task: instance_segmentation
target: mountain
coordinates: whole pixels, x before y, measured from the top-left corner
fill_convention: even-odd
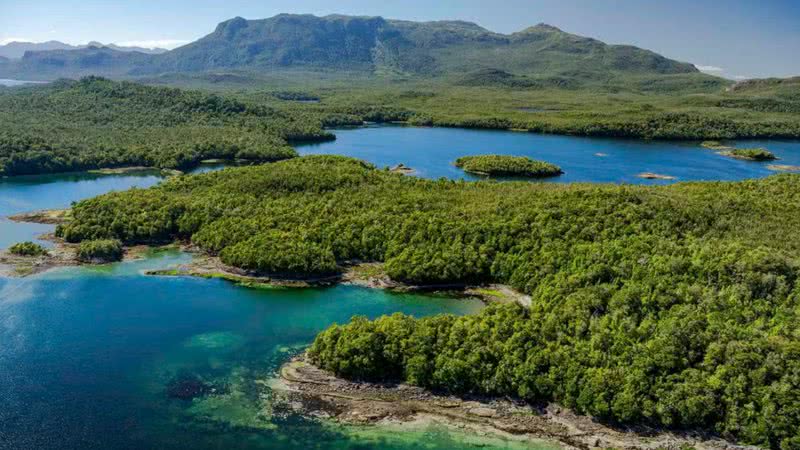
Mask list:
[[[569,34],[549,25],[541,24],[510,35],[494,33],[473,23],[457,21],[419,22],[391,20],[375,17],[293,15],[283,14],[268,19],[248,20],[238,17],[219,24],[214,32],[193,43],[167,53],[156,59],[154,66],[143,71],[199,71],[212,69],[245,67],[268,68],[292,67],[343,68],[354,70],[388,71],[410,74],[431,74],[458,73],[479,68],[491,68],[519,74],[537,74],[581,70],[614,71],[667,74],[697,72],[696,68],[635,47],[607,45],[597,40]]]
[[[40,43],[22,42],[11,42],[5,45],[0,45],[0,56],[10,59],[19,59],[28,51],[41,51],[60,50],[77,49],[77,47],[57,41],[48,41]]]
[[[509,35],[492,32],[474,23],[459,21],[418,22],[390,20],[379,17],[291,15],[281,14],[268,19],[248,20],[239,17],[220,23],[212,33],[183,47],[159,55],[146,55],[140,52],[123,53],[109,48],[92,47],[68,51],[26,52],[18,67],[21,71],[66,76],[92,74],[136,76],[175,72],[194,72],[221,69],[273,70],[292,68],[430,76],[459,75],[476,70],[522,78],[523,83],[537,83],[524,77],[554,77],[558,79],[587,78],[607,78],[622,74],[678,74],[699,72],[693,65],[674,61],[652,52],[631,46],[608,45],[597,40],[571,34],[549,25],[540,24]]]
[[[13,78],[40,79],[44,77],[77,76],[98,73],[122,76],[140,67],[150,65],[153,55],[136,52],[124,52],[105,47],[88,47],[83,49],[73,50],[31,51],[25,53],[22,59],[15,60],[10,64],[6,65],[8,77]]]
[[[88,44],[75,46],[58,41],[50,41],[41,43],[21,42],[11,42],[5,45],[0,45],[0,57],[4,57],[10,59],[21,59],[27,51],[33,51],[74,50],[85,49],[91,47],[107,47],[116,50],[126,52],[134,51],[151,54],[158,54],[167,52],[169,50],[157,48],[151,49],[139,47],[134,47],[118,46],[114,44],[104,44],[94,41]]]
[[[136,46],[121,46],[111,43],[107,44],[103,44],[99,42],[95,41],[91,41],[85,46],[81,46],[81,48],[94,47],[106,47],[115,50],[125,52],[136,52],[148,54],[160,54],[168,52],[169,50],[162,48],[148,48]]]

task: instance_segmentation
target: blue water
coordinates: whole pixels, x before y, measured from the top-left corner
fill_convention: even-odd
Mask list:
[[[334,431],[299,417],[273,417],[262,412],[269,407],[269,388],[259,382],[273,377],[280,364],[308,344],[319,331],[335,322],[347,322],[354,313],[374,317],[399,311],[419,316],[445,312],[461,314],[479,311],[481,302],[448,298],[390,294],[383,291],[344,286],[322,289],[296,289],[256,290],[240,288],[220,280],[144,276],[140,272],[147,268],[166,267],[189,260],[186,254],[168,252],[151,255],[148,259],[95,268],[74,268],[58,270],[30,278],[0,280],[0,449],[217,448],[239,447],[244,440],[252,448],[348,448],[360,445],[344,430]],[[222,394],[188,401],[167,397],[166,386],[176,377],[187,374],[199,376],[226,391]],[[443,433],[438,449],[455,438]]]
[[[454,178],[477,179],[452,165],[459,156],[482,154],[503,154],[525,156],[554,163],[562,167],[565,173],[561,176],[546,179],[557,182],[599,182],[657,184],[666,184],[673,181],[659,180],[646,180],[636,176],[643,172],[651,172],[675,177],[675,181],[706,180],[737,180],[767,176],[776,173],[766,168],[770,164],[800,165],[800,141],[748,141],[733,143],[736,147],[765,147],[782,159],[773,163],[743,161],[719,155],[714,151],[700,147],[699,143],[590,138],[548,135],[518,132],[414,127],[395,125],[375,125],[359,128],[330,130],[336,134],[336,141],[304,145],[297,149],[303,154],[318,153],[348,155],[369,161],[381,167],[402,163],[416,170],[415,175],[430,178]]]
[[[442,313],[465,314],[478,312],[483,306],[478,300],[404,294],[347,286],[318,289],[287,289],[255,290],[238,287],[221,280],[145,276],[144,270],[171,267],[191,261],[191,255],[174,251],[152,251],[142,259],[103,266],[64,268],[25,278],[0,278],[0,449],[237,449],[418,449],[487,448],[553,450],[557,445],[541,441],[524,443],[474,435],[438,425],[406,430],[346,426],[299,416],[284,408],[269,386],[279,367],[293,355],[303,351],[318,332],[336,322],[347,322],[354,314],[372,317],[399,312],[420,316]],[[150,175],[103,176],[74,174],[4,179],[0,181],[0,216],[35,210],[68,206],[71,202],[113,190],[150,186],[161,179]],[[169,385],[188,377],[214,387],[214,391],[191,401],[168,396]],[[0,245],[30,238],[53,227],[0,222]]]
[[[146,187],[154,185],[162,179],[158,176],[144,173],[132,175],[96,175],[85,173],[67,174],[0,178],[0,249],[5,248],[17,242],[33,240],[46,245],[50,244],[37,240],[39,235],[53,231],[54,227],[49,225],[20,224],[4,219],[10,215],[46,209],[68,208],[72,202],[92,197],[112,191],[126,190],[132,187]]]

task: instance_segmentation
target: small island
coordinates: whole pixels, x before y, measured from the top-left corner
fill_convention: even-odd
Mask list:
[[[722,155],[744,160],[757,161],[772,161],[778,158],[771,152],[762,148],[754,148],[740,149],[736,148],[720,152]]]
[[[673,176],[661,174],[649,172],[644,172],[637,175],[638,178],[653,180],[675,180],[675,177]]]
[[[706,141],[701,144],[702,147],[717,151],[721,155],[743,160],[754,161],[772,161],[778,159],[772,152],[764,148],[736,148],[728,146],[716,141]]]
[[[546,162],[534,160],[527,157],[512,156],[504,155],[478,155],[461,157],[456,160],[455,166],[461,168],[466,172],[479,175],[488,176],[506,176],[529,177],[536,178],[557,176],[564,173],[559,166]]]

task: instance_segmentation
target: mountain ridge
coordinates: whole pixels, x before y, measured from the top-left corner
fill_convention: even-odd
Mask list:
[[[101,75],[138,76],[180,72],[198,72],[221,69],[273,70],[291,68],[358,71],[380,74],[388,73],[409,76],[439,76],[483,69],[498,70],[522,76],[550,76],[563,74],[592,72],[606,77],[618,74],[675,74],[699,72],[694,65],[673,60],[648,50],[626,45],[609,45],[595,39],[565,32],[554,26],[542,23],[511,34],[493,32],[473,22],[454,20],[419,22],[371,16],[330,15],[321,17],[308,14],[280,14],[269,18],[253,20],[236,17],[219,23],[211,33],[179,48],[156,55],[122,51],[109,47],[88,47],[72,51],[56,50],[26,53],[16,66],[22,72],[53,73],[60,76],[97,74]]]
[[[43,42],[12,41],[4,45],[0,45],[0,57],[14,60],[23,58],[25,53],[29,51],[79,50],[93,47],[107,47],[119,51],[126,52],[130,52],[134,51],[149,54],[158,54],[167,52],[167,49],[159,48],[148,48],[136,46],[121,46],[113,43],[103,44],[97,41],[92,41],[86,44],[80,45],[73,45],[54,40]]]

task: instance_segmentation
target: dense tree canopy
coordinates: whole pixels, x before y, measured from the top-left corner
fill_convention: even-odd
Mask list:
[[[533,160],[527,157],[523,157],[503,155],[478,155],[474,156],[466,156],[458,158],[455,162],[456,166],[462,168],[464,171],[481,175],[500,176],[539,177],[557,176],[563,173],[560,167],[551,163]]]
[[[58,230],[69,241],[115,237],[129,243],[187,239],[230,264],[261,272],[327,274],[349,260],[382,261],[391,277],[416,284],[504,282],[532,296],[532,307],[495,306],[476,316],[460,318],[446,316],[420,320],[399,316],[336,326],[321,334],[311,351],[318,363],[344,376],[371,379],[403,379],[420,385],[462,392],[511,395],[530,400],[555,400],[579,411],[617,422],[711,429],[741,441],[776,448],[795,449],[800,441],[800,282],[800,238],[800,176],[786,175],[741,182],[686,183],[663,187],[477,182],[415,179],[381,171],[359,161],[337,156],[316,156],[169,180],[158,187],[106,195],[79,203],[73,209],[74,220]]]
[[[40,245],[29,241],[14,244],[8,249],[9,253],[16,255],[23,256],[39,256],[47,254],[47,250]]]
[[[99,239],[97,240],[89,240],[81,242],[78,247],[77,256],[79,260],[86,262],[108,262],[121,260],[123,255],[123,250],[121,242],[115,239]]]
[[[115,82],[99,78],[90,77],[77,81],[58,81],[51,86],[21,89],[0,96],[0,174],[11,175],[71,171],[124,166],[147,166],[176,169],[190,168],[204,159],[237,159],[255,161],[272,161],[294,157],[296,153],[286,142],[294,140],[333,138],[321,129],[319,121],[289,116],[262,105],[248,104],[238,100],[213,94],[169,88],[156,88],[128,82]]]

